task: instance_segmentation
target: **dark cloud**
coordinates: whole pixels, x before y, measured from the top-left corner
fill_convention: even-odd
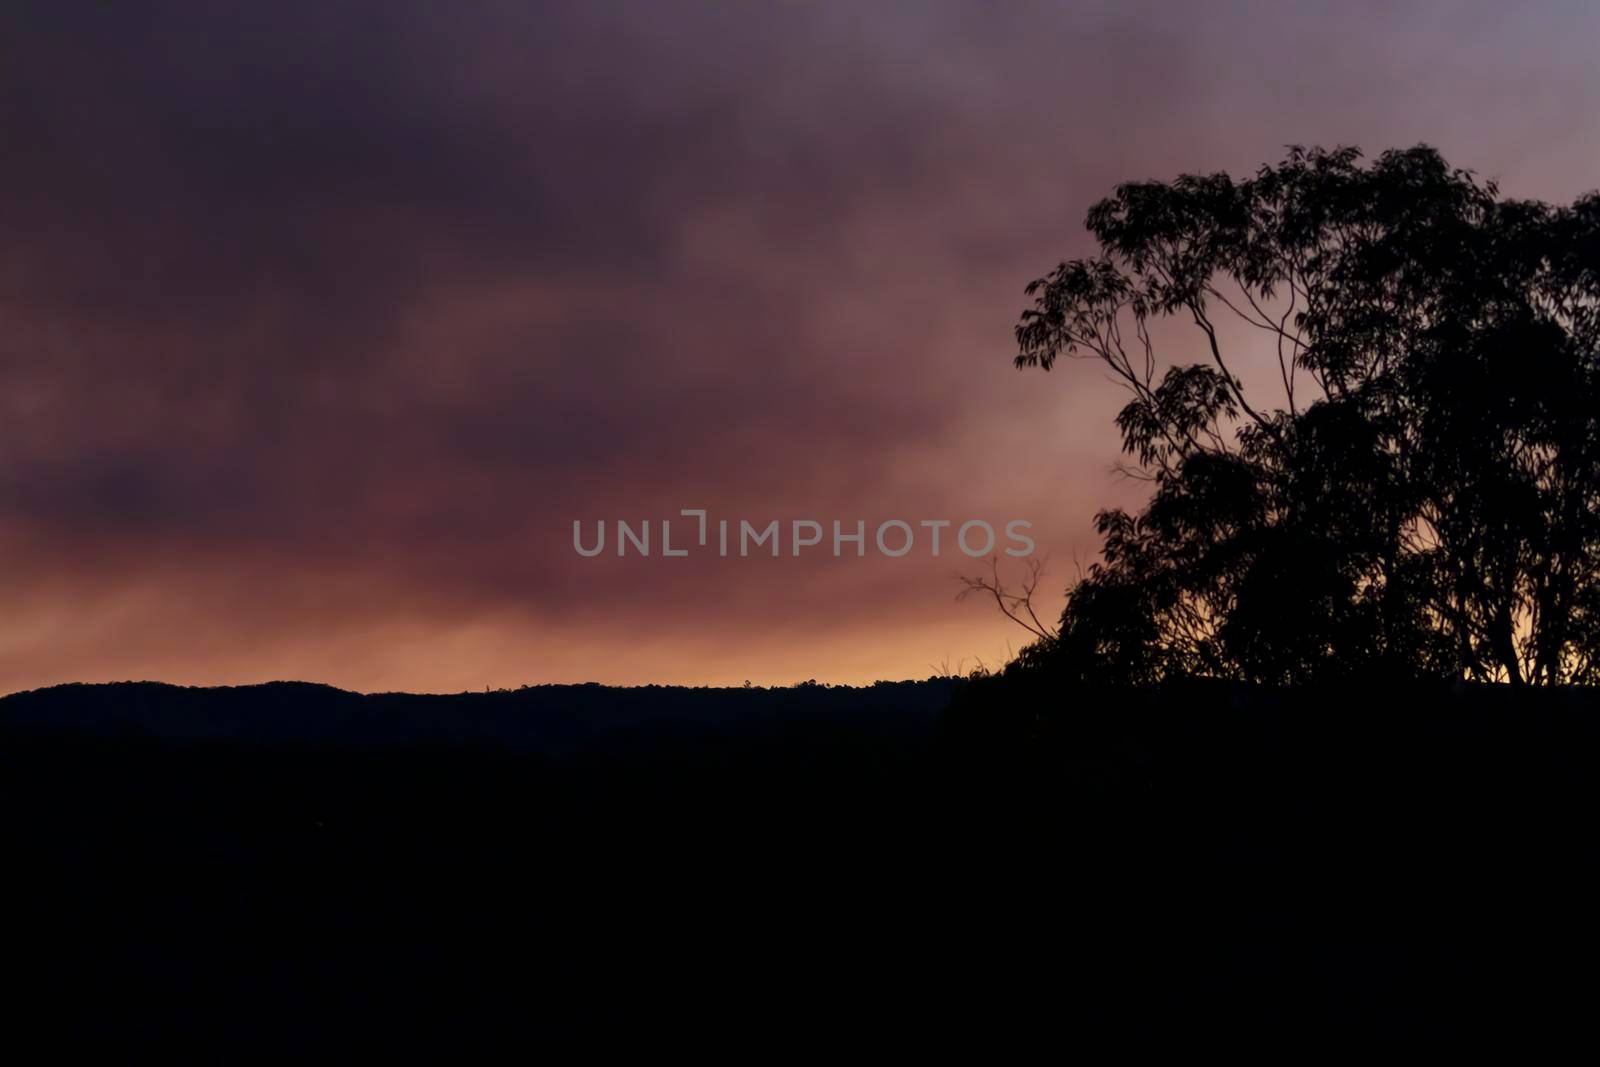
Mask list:
[[[1181,5],[779,4],[87,3],[39,0],[0,14],[0,541],[10,622],[0,632],[0,690],[74,677],[157,673],[182,682],[290,674],[377,688],[567,678],[695,680],[919,673],[931,662],[1003,651],[1004,631],[978,609],[950,604],[952,561],[580,562],[568,547],[572,519],[660,518],[699,504],[736,518],[1030,517],[1058,559],[1092,552],[1088,514],[1137,490],[1112,479],[1114,392],[1085,367],[1047,378],[1010,372],[1007,340],[1023,282],[1082,247],[1082,212],[1117,181],[1189,170],[1250,169],[1291,141],[1390,144],[1423,140],[1531,195],[1566,196],[1592,184],[1600,80],[1577,42],[1594,38],[1594,12],[1576,3],[1512,14],[1495,7],[1219,10],[1198,21]]]

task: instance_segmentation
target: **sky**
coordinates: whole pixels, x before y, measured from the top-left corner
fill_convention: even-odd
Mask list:
[[[1119,391],[1095,365],[1066,362],[1050,373],[1014,369],[1012,333],[1029,280],[1092,248],[1082,218],[1118,182],[1223,170],[1242,176],[1299,143],[1384,149],[1426,142],[1517,196],[1566,201],[1600,185],[1600,6],[1591,4],[779,3],[141,2],[12,1],[0,26],[0,693],[70,681],[144,679],[223,685],[292,677],[363,690],[453,691],[554,682],[757,684],[915,677],[1000,663],[1029,637],[984,603],[957,602],[958,578],[987,564],[922,540],[899,559],[877,553],[871,531],[882,521],[1026,521],[1046,568],[1041,607],[1058,615],[1066,586],[1095,554],[1094,512],[1138,503],[1146,487],[1117,473]],[[661,557],[658,523],[674,518],[674,546],[692,538],[691,507],[733,522],[785,523],[783,555]],[[867,523],[868,556],[789,550],[788,522]],[[572,533],[621,519],[656,526],[651,556],[576,553]]]

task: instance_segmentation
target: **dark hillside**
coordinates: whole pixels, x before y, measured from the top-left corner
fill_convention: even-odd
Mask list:
[[[762,691],[557,687],[453,697],[369,696],[298,684],[201,691],[147,685],[63,687],[0,700],[7,870],[14,898],[7,964],[26,978],[14,1017],[117,1043],[152,1036],[286,1049],[391,1048],[447,1054],[569,1037],[600,1043],[714,1035],[752,1052],[809,1042],[888,1040],[895,1048],[1030,1040],[1110,1028],[1127,1041],[1190,1039],[1209,1030],[1303,1043],[1307,1034],[1516,1032],[1582,1013],[1593,996],[1597,701],[1590,693],[1517,694],[1493,688],[1311,693],[1216,686],[1064,693],[1022,679]]]
[[[644,740],[781,736],[800,726],[812,733],[836,728],[908,736],[927,735],[957,683],[930,679],[857,688],[808,684],[787,688],[608,687],[597,685],[550,685],[458,695],[360,694],[315,684],[286,682],[234,687],[181,687],[148,682],[61,686],[0,697],[0,728],[37,734],[88,737],[139,737],[172,742],[214,742],[376,749],[447,745],[551,755],[623,749]]]

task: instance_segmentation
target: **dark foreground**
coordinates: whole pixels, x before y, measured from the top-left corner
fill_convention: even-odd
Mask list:
[[[447,698],[365,697],[308,685],[189,691],[155,686],[67,687],[0,700],[7,912],[7,1032],[47,1034],[52,1048],[177,1042],[229,1053],[388,1051],[450,1055],[559,1043],[724,1046],[756,1056],[804,1048],[866,1054],[1040,1047],[1064,1054],[1108,1034],[1124,1045],[1206,1039],[1310,1049],[1352,1035],[1542,1039],[1587,1025],[1595,1007],[1600,698],[1473,689],[1300,693],[1197,686],[1150,692],[1064,693],[1010,681],[768,691],[557,687]]]

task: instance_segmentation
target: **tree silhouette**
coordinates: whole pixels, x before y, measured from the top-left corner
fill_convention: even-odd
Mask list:
[[[1142,512],[1102,511],[1096,518],[1104,555],[1071,589],[1058,632],[1039,641],[1026,658],[1086,681],[1143,683],[1183,674],[1292,684],[1376,672],[1398,677],[1461,677],[1524,684],[1591,683],[1600,678],[1600,195],[1564,207],[1508,199],[1426,147],[1387,152],[1368,164],[1355,149],[1292,149],[1284,161],[1240,182],[1222,174],[1123,185],[1087,215],[1100,254],[1064,263],[1027,288],[1034,301],[1017,324],[1018,366],[1048,369],[1062,356],[1099,360],[1133,395],[1116,419],[1131,472],[1154,482]],[[1270,355],[1267,373],[1241,377],[1246,346],[1228,343],[1241,333]],[[1169,344],[1198,344],[1201,362],[1175,363],[1162,354]]]

